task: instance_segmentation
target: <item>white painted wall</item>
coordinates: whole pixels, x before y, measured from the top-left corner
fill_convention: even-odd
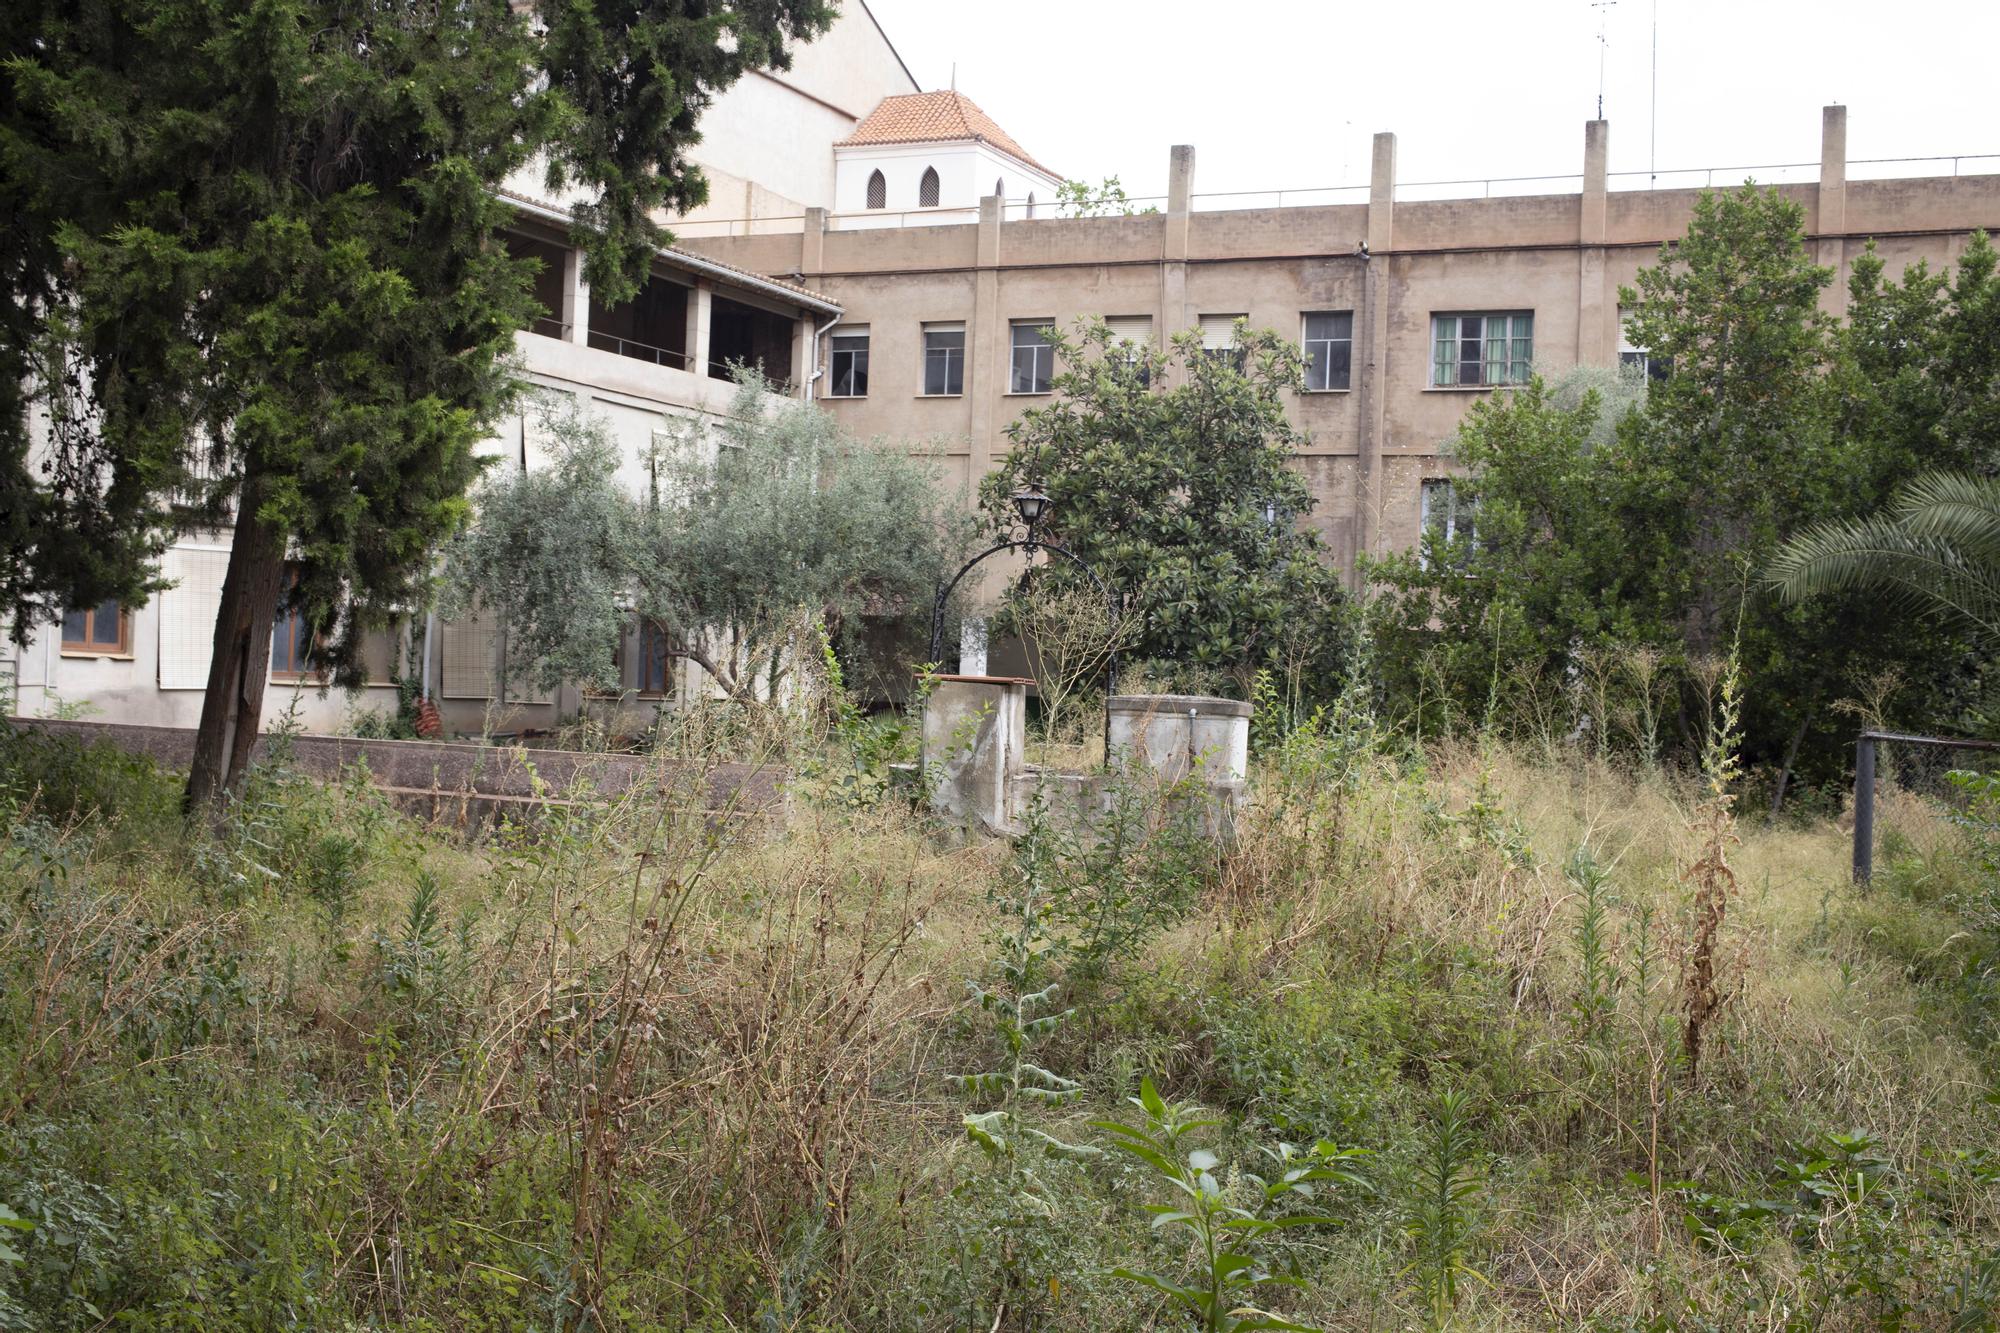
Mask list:
[[[1026,216],[1025,200],[1032,193],[1037,201],[1037,216],[1052,216],[1058,178],[1033,168],[981,141],[959,141],[927,144],[851,146],[834,149],[836,179],[834,207],[840,227],[868,226],[867,185],[873,172],[880,169],[886,181],[885,214],[918,214],[900,220],[905,223],[976,220],[979,201],[992,194],[997,181],[1011,216]],[[940,178],[939,209],[949,216],[934,217],[919,205],[921,179],[926,168],[936,168]]]
[[[920,91],[863,2],[852,0],[824,37],[794,50],[791,70],[749,73],[717,99],[701,122],[702,141],[690,154],[710,176],[710,201],[685,215],[690,220],[742,219],[801,214],[806,206],[830,207],[835,191],[832,148],[887,96]]]

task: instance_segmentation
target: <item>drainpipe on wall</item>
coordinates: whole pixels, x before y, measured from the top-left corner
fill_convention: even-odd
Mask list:
[[[837,315],[815,330],[810,342],[808,353],[809,374],[806,382],[805,401],[809,403],[814,401],[814,384],[824,372],[824,367],[819,364],[820,360],[818,352],[821,338],[841,321],[842,316]]]

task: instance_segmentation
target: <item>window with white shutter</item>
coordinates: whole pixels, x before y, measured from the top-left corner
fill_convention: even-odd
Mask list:
[[[206,690],[223,583],[229,559],[228,548],[176,546],[164,552],[161,574],[175,584],[159,595],[159,646],[158,683],[161,690]]]
[[[1151,316],[1108,317],[1105,321],[1110,331],[1113,346],[1123,341],[1138,344],[1147,342],[1151,338],[1152,322]]]
[[[1204,352],[1211,357],[1232,360],[1239,370],[1243,364],[1243,351],[1237,344],[1236,327],[1237,321],[1247,318],[1242,314],[1205,314],[1198,317]]]
[[[474,613],[462,620],[443,624],[441,638],[441,693],[444,698],[487,700],[493,697],[495,641],[491,626]]]

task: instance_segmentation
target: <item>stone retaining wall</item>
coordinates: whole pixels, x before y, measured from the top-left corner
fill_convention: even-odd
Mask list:
[[[500,814],[625,792],[641,781],[674,788],[688,775],[686,765],[650,756],[583,752],[539,748],[301,735],[292,739],[292,762],[297,769],[319,780],[333,781],[357,764],[366,768],[376,785],[395,797],[401,806],[422,817],[464,824],[487,822]],[[117,723],[11,718],[11,727],[88,742],[106,741],[126,751],[147,755],[165,768],[185,770],[191,762],[195,733],[189,729]],[[719,763],[706,771],[702,808],[713,814],[757,816],[774,814],[783,807],[784,768]],[[273,739],[267,735],[258,738],[256,756],[267,755]]]

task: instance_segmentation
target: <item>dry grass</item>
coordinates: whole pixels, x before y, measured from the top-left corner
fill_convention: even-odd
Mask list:
[[[316,1300],[356,1318],[450,1326],[514,1306],[689,1328],[939,1328],[980,1215],[962,1192],[982,1171],[959,1126],[968,1105],[945,1075],[990,1062],[992,1037],[965,1010],[965,980],[986,973],[1008,847],[950,843],[909,813],[799,806],[784,829],[728,832],[643,788],[609,808],[505,845],[473,846],[382,825],[368,872],[338,917],[283,887],[219,909],[175,852],[146,852],[79,871],[66,926],[21,915],[0,936],[7,965],[35,999],[0,1031],[18,1092],[0,1126],[44,1115],[117,1116],[98,1096],[141,1096],[143,1070],[120,1067],[93,963],[91,942],[139,936],[135,916],[183,918],[152,947],[184,950],[192,936],[237,949],[269,1005],[239,1013],[181,1064],[253,1069],[274,1088],[309,1072],[328,1170],[307,1221],[328,1261]],[[1992,1068],[1940,1012],[1922,962],[1957,958],[1963,926],[1939,903],[1855,894],[1841,826],[1728,825],[1695,780],[1573,757],[1556,766],[1493,743],[1266,768],[1221,880],[1188,919],[1167,923],[1081,1005],[1046,1058],[1085,1084],[1084,1104],[1049,1113],[1051,1131],[1085,1141],[1143,1073],[1220,1107],[1243,1161],[1283,1115],[1344,1117],[1284,1132],[1349,1134],[1371,1151],[1375,1194],[1340,1201],[1350,1225],[1307,1244],[1309,1295],[1289,1309],[1333,1329],[1414,1327],[1397,1183],[1430,1093],[1446,1084],[1475,1088],[1486,1152],[1476,1287],[1459,1313],[1465,1328],[1537,1329],[1700,1313],[1715,1327],[1754,1327],[1745,1292],[1803,1298],[1814,1278],[1783,1244],[1742,1263],[1689,1245],[1677,1181],[1754,1194],[1803,1139],[1864,1127],[1913,1181],[1953,1151],[1988,1147]],[[1141,1185],[1104,1167],[1050,1167],[1051,1237],[1067,1273],[1051,1328],[1171,1327],[1102,1269],[1148,1251]],[[1601,1042],[1578,1037],[1577,897],[1562,864],[1583,843],[1612,871],[1616,1010]],[[1690,868],[1730,836],[1728,911],[1713,917],[1714,995],[1698,1072],[1682,1058],[1686,968],[1702,917]],[[1971,1242],[1993,1244],[1999,1203],[1990,1184],[1953,1186],[1927,1207]],[[1955,847],[1934,809],[1892,802],[1883,820],[1917,846]],[[114,992],[144,1010],[156,955],[111,950],[138,989]],[[434,926],[406,949],[414,893],[435,885]],[[94,1169],[144,1172],[151,1150],[114,1143]],[[328,828],[358,817],[328,794],[302,799]],[[229,1108],[244,1084],[220,1074],[198,1094]],[[413,988],[384,981],[399,948],[418,961]],[[0,1203],[31,1178],[0,1167]],[[18,860],[0,892],[28,893]]]

